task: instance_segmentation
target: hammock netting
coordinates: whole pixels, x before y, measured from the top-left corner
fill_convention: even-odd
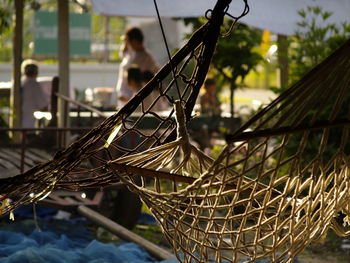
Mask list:
[[[138,194],[157,219],[164,233],[181,262],[237,262],[244,257],[249,262],[255,262],[259,259],[269,259],[265,262],[290,262],[310,243],[324,237],[329,229],[333,229],[338,235],[350,235],[349,125],[350,103],[350,40],[252,118],[233,134],[227,137],[228,142],[217,159],[210,158],[191,144],[186,131],[186,124],[191,121],[191,114],[200,89],[206,76],[228,5],[231,0],[219,0],[207,21],[137,95],[118,112],[64,150],[57,153],[52,160],[37,166],[22,174],[1,180],[1,213],[10,212],[20,205],[35,202],[45,197],[55,188],[78,190],[90,187],[104,187],[120,182],[127,185],[130,190]],[[177,106],[165,117],[160,115],[154,110],[161,99]],[[156,129],[144,130],[140,128],[148,116],[157,121]],[[154,101],[148,102],[153,92],[159,94]],[[138,117],[130,119],[130,115],[136,112]]]

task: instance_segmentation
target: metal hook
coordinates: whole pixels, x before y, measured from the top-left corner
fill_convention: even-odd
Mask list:
[[[229,8],[229,6],[228,5],[225,11],[225,15],[226,15],[234,20],[233,21],[230,26],[226,33],[222,34],[221,37],[226,37],[230,35],[233,29],[233,28],[236,24],[238,20],[248,14],[250,10],[250,8],[248,4],[248,0],[243,0],[245,5],[245,6],[242,12],[238,17],[234,16],[227,12]]]
[[[205,13],[205,18],[208,20],[212,19],[211,18],[211,13],[214,11],[212,9],[208,9]],[[209,15],[210,12],[210,17]]]

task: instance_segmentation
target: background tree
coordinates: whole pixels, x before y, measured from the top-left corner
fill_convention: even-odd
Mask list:
[[[221,85],[228,85],[230,88],[230,107],[231,115],[234,116],[234,91],[243,83],[245,78],[251,70],[253,70],[263,59],[261,55],[254,49],[259,46],[261,42],[261,31],[242,24],[237,24],[233,30],[228,36],[220,38],[212,61],[212,72],[214,76]],[[196,29],[203,24],[205,20],[202,18],[192,18],[190,19],[184,19],[186,24],[192,24],[193,28]],[[224,25],[227,29],[232,21],[232,20],[224,20]]]
[[[290,75],[289,77],[291,84],[298,80],[307,72],[322,61],[344,43],[350,36],[350,24],[345,23],[338,25],[328,22],[333,13],[322,10],[322,8],[318,6],[310,6],[305,9],[300,10],[298,13],[301,19],[297,26],[298,28],[294,35],[290,39],[291,43],[289,53],[290,51]]]
[[[3,0],[2,4],[0,6],[0,35],[2,35],[2,33],[9,29],[11,22],[11,11],[10,13],[12,1],[10,0]]]
[[[10,29],[12,14],[12,8],[13,4],[11,0],[3,0],[0,5],[0,58],[8,58],[8,61],[11,56],[11,49],[10,49],[12,38],[12,34],[8,33],[13,30]]]
[[[300,79],[310,70],[326,58],[345,42],[350,35],[350,25],[345,23],[341,25],[337,25],[333,23],[328,23],[332,13],[322,10],[322,8],[317,6],[311,6],[298,12],[301,21],[297,23],[297,29],[294,35],[289,38],[289,63],[290,67],[289,74],[289,81],[291,85]],[[308,150],[306,151],[309,155],[305,155],[305,161],[309,161],[318,150],[320,143],[320,139],[322,134],[318,131],[314,131],[308,138]],[[328,148],[327,152],[331,157],[337,149],[334,145],[337,145],[337,141],[341,136],[341,129],[336,130],[332,133],[329,140],[330,144]],[[286,148],[286,155],[289,156],[294,153],[299,146],[301,134],[291,138]],[[289,87],[283,87],[274,90],[278,95]],[[344,105],[349,105],[350,101],[350,94],[347,94]],[[331,109],[322,112],[325,119],[329,116]],[[347,109],[341,109],[341,113],[347,118]],[[312,111],[310,115],[314,113]]]

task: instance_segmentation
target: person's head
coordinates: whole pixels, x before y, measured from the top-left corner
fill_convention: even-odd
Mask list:
[[[137,65],[132,65],[128,68],[127,73],[127,78],[128,84],[131,89],[135,91],[138,91],[142,86],[142,73],[140,69]]]
[[[26,76],[27,77],[32,78],[36,78],[38,76],[39,70],[37,63],[33,60],[24,60],[21,67],[22,74]]]
[[[216,83],[214,79],[212,78],[207,78],[204,83],[204,87],[207,92],[210,93],[215,93],[216,85]]]
[[[147,71],[142,72],[142,80],[143,84],[147,84],[154,76],[154,75],[151,71],[145,70]]]
[[[125,33],[125,38],[127,42],[133,50],[137,50],[135,51],[141,50],[144,48],[143,45],[143,41],[144,37],[142,32],[139,28],[135,27],[130,27],[132,28],[127,29]]]

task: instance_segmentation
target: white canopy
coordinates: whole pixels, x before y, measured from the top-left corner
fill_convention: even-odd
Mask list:
[[[297,10],[304,9],[308,6],[321,6],[323,10],[332,12],[333,14],[327,21],[339,24],[346,21],[350,22],[350,0],[248,0],[250,11],[247,16],[243,18],[241,22],[262,29],[266,29],[279,34],[290,35],[294,33],[296,28],[296,23],[301,20]],[[94,12],[101,15],[120,16],[132,16],[149,17],[156,16],[153,0],[91,0],[93,5]],[[214,7],[216,0],[158,0],[157,2],[161,16],[166,17],[194,17],[203,16],[207,10]],[[230,7],[229,12],[236,17],[243,9],[243,0],[233,0]]]

